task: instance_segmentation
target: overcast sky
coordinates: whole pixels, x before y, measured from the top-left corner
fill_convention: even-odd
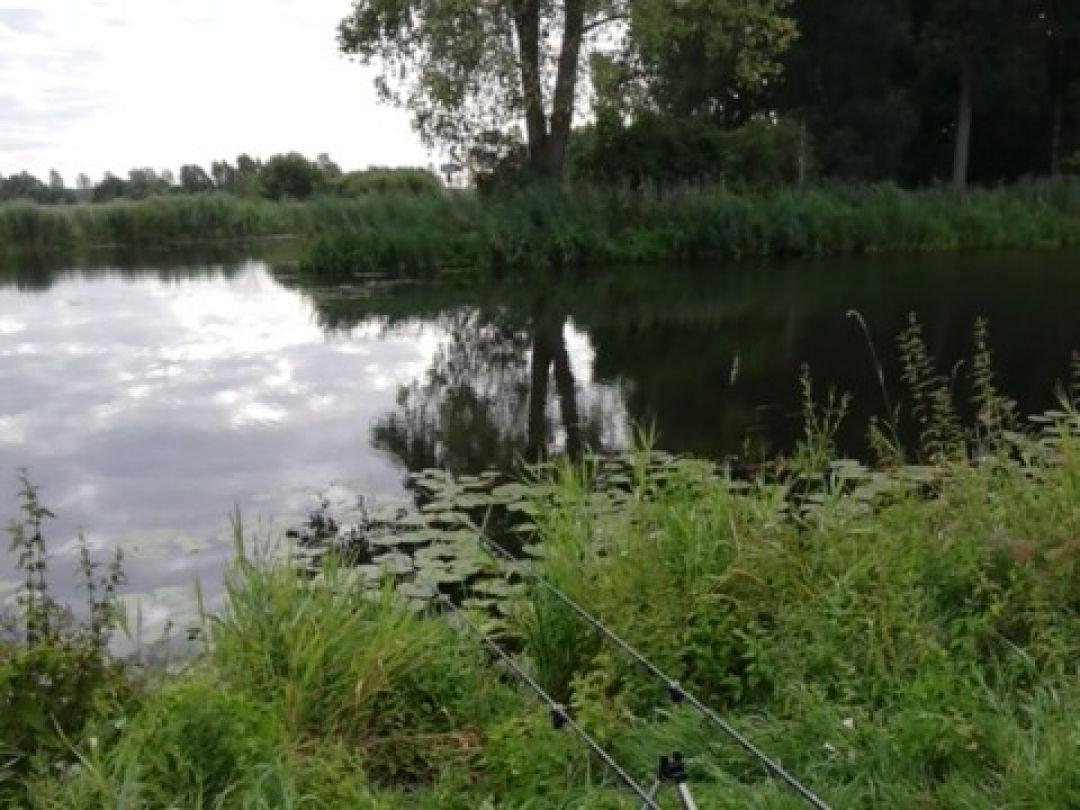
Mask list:
[[[284,151],[327,152],[346,169],[378,165],[426,165],[431,159],[409,127],[407,112],[377,105],[370,71],[339,56],[335,46],[336,23],[348,12],[349,0],[0,0],[0,175],[26,169],[44,178],[52,167],[60,171],[71,186],[78,171],[97,179],[105,169],[123,174],[134,165],[176,169],[188,161],[202,164],[246,152],[257,157]]]

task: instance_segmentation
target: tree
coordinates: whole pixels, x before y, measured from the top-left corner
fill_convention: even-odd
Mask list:
[[[1005,63],[1022,44],[1022,33],[1026,27],[1025,11],[1030,15],[1030,8],[1013,0],[937,0],[922,8],[925,18],[921,35],[922,57],[945,65],[956,81],[956,111],[953,135],[952,183],[958,189],[967,188],[977,97],[982,81]]]
[[[212,190],[214,187],[214,182],[202,167],[194,164],[184,164],[180,170],[180,185],[182,190],[186,193],[200,193]]]
[[[330,179],[340,178],[342,175],[342,171],[339,165],[330,158],[329,154],[324,152],[317,155],[316,164],[319,170],[325,178]]]
[[[261,162],[253,159],[245,153],[238,156],[237,161],[237,172],[240,178],[245,179],[253,178],[257,176],[261,169]]]
[[[239,173],[237,169],[226,160],[214,161],[211,165],[211,175],[215,185],[219,190],[233,191],[237,188],[239,180]]]
[[[1050,117],[1049,167],[1052,174],[1058,174],[1064,151],[1067,124],[1071,123],[1075,129],[1078,123],[1074,112],[1072,122],[1066,122],[1066,111],[1070,104],[1080,101],[1080,23],[1080,5],[1073,0],[1035,0],[1034,15],[1034,28],[1043,48],[1049,71]]]
[[[688,28],[713,50],[726,52],[737,39],[746,53],[758,52],[761,21],[774,22],[770,11],[787,4],[785,0],[689,0],[692,8],[683,13],[684,0],[353,0],[352,11],[339,25],[339,47],[365,64],[378,62],[383,70],[375,83],[383,99],[414,110],[414,124],[427,143],[448,145],[453,153],[465,153],[483,132],[505,132],[524,123],[528,165],[534,175],[561,178],[580,88],[579,76],[582,63],[606,54],[608,63],[638,66],[643,77],[657,67],[665,36],[683,36]],[[738,60],[739,68],[758,64],[746,55]],[[773,46],[775,37],[769,36],[766,49]]]
[[[774,103],[788,116],[805,123],[820,173],[852,179],[880,180],[900,175],[907,150],[919,129],[920,115],[910,3],[906,0],[797,0],[792,9],[800,34],[784,58],[783,82],[773,97]]]
[[[5,178],[0,178],[0,199],[43,201],[47,194],[47,188],[38,178],[27,172],[23,171],[18,174],[9,176]]]
[[[158,194],[166,191],[168,186],[153,168],[149,167],[133,168],[129,172],[129,177],[123,195],[135,199],[143,199],[154,194]]]
[[[77,191],[75,197],[78,202],[84,202],[88,201],[92,198],[93,188],[93,182],[89,176],[85,173],[79,173],[76,178],[76,183]]]
[[[263,167],[259,175],[263,195],[273,199],[306,199],[314,193],[321,179],[321,174],[317,165],[295,151],[287,154],[272,156]]]
[[[628,46],[614,52],[593,54],[592,71],[601,105],[613,105],[624,112],[643,107],[677,118],[699,117],[727,127],[741,125],[758,113],[769,111],[764,98],[783,70],[780,58],[796,37],[795,21],[786,15],[793,0],[757,0],[735,4],[729,0],[652,0],[630,4]]]
[[[100,182],[94,187],[93,194],[93,201],[100,202],[112,200],[124,196],[126,191],[126,184],[121,178],[110,172],[106,172]]]

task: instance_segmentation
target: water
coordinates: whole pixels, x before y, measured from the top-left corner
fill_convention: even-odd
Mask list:
[[[855,308],[865,317],[887,368],[893,398],[900,394],[893,339],[912,311],[918,312],[931,347],[947,369],[970,352],[972,322],[980,314],[989,319],[1002,385],[1028,412],[1051,406],[1054,382],[1065,374],[1071,350],[1080,347],[1080,254],[1040,253],[866,259],[603,273],[574,283],[479,286],[465,281],[435,285],[381,284],[348,290],[304,289],[284,265],[233,256],[167,258],[61,269],[16,268],[0,275],[0,517],[14,517],[16,467],[27,466],[58,517],[51,527],[59,592],[70,597],[71,539],[80,528],[95,549],[125,548],[133,588],[149,626],[190,603],[191,581],[200,576],[212,601],[220,569],[231,552],[227,517],[233,506],[271,530],[296,521],[324,490],[399,499],[407,471],[437,464],[461,472],[512,463],[515,457],[585,447],[614,452],[628,445],[634,424],[654,427],[661,448],[719,458],[741,450],[765,454],[790,447],[799,432],[796,374],[805,363],[818,383],[854,393],[854,411],[841,442],[858,454],[867,415],[882,412],[882,398],[863,335],[846,313]],[[12,576],[4,562],[0,582]]]

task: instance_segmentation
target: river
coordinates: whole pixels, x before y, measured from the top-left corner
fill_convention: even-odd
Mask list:
[[[346,289],[306,288],[281,257],[225,250],[214,255],[176,254],[0,270],[0,518],[15,518],[17,468],[26,467],[57,517],[49,526],[57,593],[74,598],[72,540],[80,530],[97,551],[124,547],[132,596],[148,628],[188,608],[196,577],[212,602],[231,547],[228,516],[235,505],[260,534],[271,536],[302,517],[323,495],[399,500],[407,472],[432,465],[468,472],[545,452],[625,449],[636,426],[649,426],[660,449],[720,458],[736,453],[765,456],[789,448],[800,432],[796,375],[807,367],[822,394],[828,385],[853,394],[852,413],[840,438],[845,451],[859,454],[867,416],[885,410],[869,346],[850,309],[862,314],[885,367],[891,399],[901,395],[894,337],[916,311],[944,371],[970,355],[973,320],[987,317],[1002,387],[1028,412],[1048,407],[1080,339],[1080,254],[1059,252],[950,255],[737,264],[724,267],[611,270],[574,281],[484,284],[465,278],[434,284],[374,282]],[[14,578],[10,562],[2,563],[0,582]]]

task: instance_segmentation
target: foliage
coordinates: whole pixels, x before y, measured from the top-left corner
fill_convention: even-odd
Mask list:
[[[627,3],[627,48],[596,54],[591,66],[596,79],[598,102],[602,109],[626,112],[655,109],[679,119],[699,116],[719,125],[735,126],[767,111],[767,91],[783,74],[781,57],[797,37],[796,23],[790,15],[793,0],[758,0],[736,3],[726,0],[643,0]]]
[[[598,461],[562,468],[491,494],[530,503],[540,572],[700,697],[834,806],[977,807],[1019,804],[1041,810],[1071,806],[1080,800],[1076,764],[1080,621],[1080,511],[1080,419],[1071,400],[1038,428],[979,461],[880,471],[837,460],[796,488],[786,462],[750,481],[734,481],[710,463],[668,457],[658,466],[646,449],[630,456],[618,475],[603,475]],[[560,807],[635,807],[567,732],[553,730],[541,707],[482,655],[473,637],[449,618],[411,614],[387,591],[356,590],[350,571],[331,559],[318,578],[298,577],[288,561],[261,546],[260,555],[240,553],[228,577],[226,607],[210,623],[205,656],[154,692],[113,736],[73,739],[79,768],[30,776],[29,805],[42,808],[119,806],[379,808]],[[567,701],[577,721],[644,782],[663,751],[687,753],[693,790],[702,807],[797,807],[736,747],[713,735],[684,708],[668,708],[664,692],[537,588],[520,594],[508,618],[497,624],[522,663]],[[824,450],[835,419],[808,424],[808,443]],[[453,484],[433,472],[425,477],[442,498]]]
[[[426,169],[400,168],[381,168],[373,167],[362,171],[350,172],[339,177],[332,185],[333,193],[349,197],[375,193],[398,193],[402,192],[421,193],[439,193],[443,188],[439,178]]]
[[[41,504],[38,490],[23,471],[19,476],[21,517],[7,526],[17,570],[23,574],[23,583],[16,596],[14,611],[0,615],[0,802],[26,801],[24,779],[38,771],[49,773],[71,764],[74,759],[68,742],[89,727],[98,732],[96,719],[109,712],[119,715],[128,709],[136,695],[135,684],[126,667],[109,659],[108,648],[121,619],[116,591],[125,581],[119,551],[105,570],[92,559],[84,539],[79,540],[79,569],[87,595],[85,610],[79,617],[53,599],[50,590],[44,524],[53,514]]]
[[[259,175],[262,193],[268,198],[278,200],[303,200],[311,197],[319,185],[323,176],[317,164],[308,160],[300,153],[293,152],[283,155],[275,155],[268,160]]]
[[[599,85],[610,101],[614,94],[627,95],[623,86],[633,64],[635,77],[649,73],[688,39],[731,70],[731,89],[762,83],[774,73],[775,57],[790,35],[790,25],[780,15],[787,0],[756,0],[751,3],[703,0],[690,8],[660,0],[563,0],[559,2],[488,0],[482,3],[354,0],[351,11],[338,28],[340,50],[382,70],[375,83],[383,99],[413,110],[416,128],[429,144],[439,143],[462,155],[485,137],[505,137],[524,120],[529,171],[542,176],[561,176],[579,88],[581,63],[607,64],[607,76],[620,78]]]
[[[1077,441],[1060,421],[1055,429],[1067,460],[1061,468],[1045,454],[1033,469],[999,454],[985,465],[938,469],[937,494],[927,499],[905,474],[883,478],[838,467],[843,476],[823,480],[817,496],[789,504],[782,481],[736,486],[694,460],[679,464],[663,479],[635,479],[623,509],[596,511],[597,501],[577,494],[589,484],[588,472],[566,470],[549,494],[556,506],[539,513],[543,573],[682,683],[709,702],[838,806],[1002,806],[1016,802],[1044,808],[1068,806],[1080,799],[1080,785],[1069,762],[1078,740],[1076,726],[1063,720],[1077,707],[1077,640],[1080,636],[1077,462]],[[622,758],[646,769],[645,745],[628,717],[652,717],[664,694],[623,659],[605,653],[584,664],[574,682],[578,712],[599,713],[597,734],[619,717],[612,744]],[[738,779],[734,795],[763,800],[767,789],[755,780],[753,765],[731,749],[695,738],[696,764],[711,763]],[[527,643],[537,631],[523,623]]]
[[[795,183],[800,173],[800,160],[805,160],[798,127],[788,121],[774,122],[765,118],[755,119],[737,128],[725,130],[702,118],[673,119],[645,113],[627,125],[609,116],[602,117],[595,125],[577,131],[571,145],[569,172],[574,180],[589,183],[667,188],[688,183],[722,183],[734,189],[760,190],[778,188]]]
[[[917,0],[797,0],[790,10],[801,35],[784,56],[784,77],[773,89],[771,109],[806,123],[823,171],[828,176],[921,183],[948,176],[955,154],[961,98],[975,113],[971,135],[970,172],[973,182],[988,183],[1054,172],[1060,159],[1080,146],[1080,121],[1075,114],[1080,71],[1080,8],[1074,3],[1046,0],[1022,3],[954,1],[928,3]]]

